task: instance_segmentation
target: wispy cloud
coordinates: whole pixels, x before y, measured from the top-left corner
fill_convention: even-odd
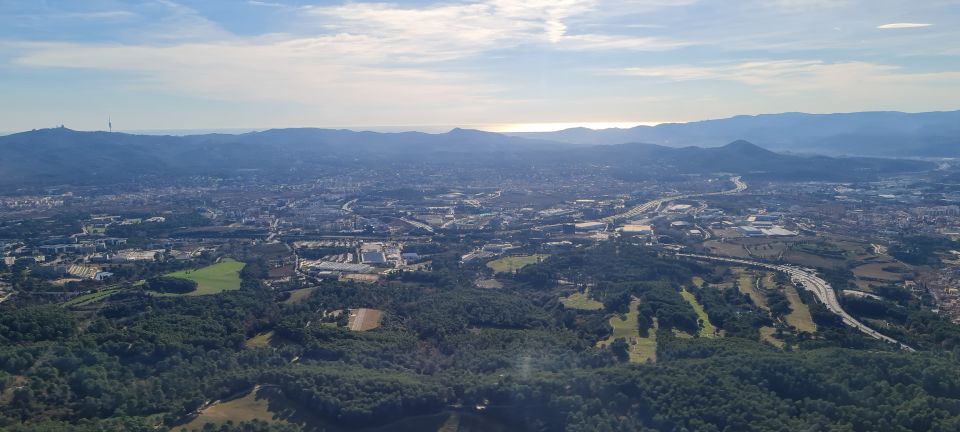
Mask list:
[[[131,11],[121,10],[109,10],[105,11],[75,12],[64,13],[59,16],[69,18],[85,19],[94,20],[112,20],[127,19],[139,16]]]
[[[252,0],[247,0],[247,3],[251,5],[258,6],[270,7],[281,8],[288,6],[282,3]]]
[[[888,23],[890,24],[885,24],[877,26],[878,29],[903,29],[918,28],[929,27],[933,24],[925,23]]]
[[[937,87],[955,95],[960,89],[960,72],[954,71],[932,72],[909,72],[899,66],[856,61],[830,63],[818,60],[757,60],[739,63],[704,66],[685,65],[631,68],[604,72],[620,75],[679,82],[707,80],[735,82],[760,88],[772,95],[795,95],[821,91],[836,94],[856,92],[890,92],[890,86],[908,86]]]
[[[411,117],[448,109],[453,112],[492,106],[493,96],[501,89],[467,74],[401,67],[384,68],[342,60],[351,57],[351,49],[362,53],[363,39],[351,41],[344,36],[248,43],[188,43],[166,46],[93,45],[64,43],[32,43],[18,47],[27,51],[15,61],[20,66],[89,69],[118,72],[129,76],[119,86],[131,90],[172,92],[211,99],[246,103],[257,102],[293,103],[311,109],[336,107],[337,114],[358,113],[371,114],[408,111]]]
[[[504,49],[531,44],[547,45],[557,48],[582,49],[664,50],[686,45],[690,43],[659,38],[587,33],[571,33],[566,21],[594,12],[599,4],[596,0],[487,0],[482,2],[441,4],[425,7],[406,7],[385,3],[350,3],[338,6],[309,8],[309,13],[321,19],[330,28],[336,31],[362,36],[372,41],[380,41],[386,51],[392,52],[406,60],[432,61],[463,57],[494,49]],[[645,1],[646,7],[652,7],[655,2]]]
[[[19,67],[84,69],[114,73],[120,89],[171,92],[214,100],[291,103],[314,109],[335,105],[338,113],[361,112],[368,114],[403,112],[408,119],[415,115],[431,116],[442,111],[448,118],[458,112],[467,117],[476,112],[479,121],[483,113],[513,105],[534,103],[527,96],[511,93],[511,84],[492,79],[481,70],[456,66],[455,60],[481,57],[487,53],[525,46],[556,51],[662,51],[687,46],[689,42],[656,37],[604,33],[599,31],[570,30],[572,25],[599,18],[590,16],[600,9],[602,0],[486,0],[410,6],[378,2],[351,2],[328,6],[288,7],[315,30],[310,36],[281,33],[247,36],[233,34],[185,4],[172,0],[155,0],[168,12],[144,33],[144,40],[124,43],[30,42],[14,43],[13,63]],[[672,6],[669,0],[626,0],[640,11]],[[248,0],[250,6],[284,6],[270,1]]]

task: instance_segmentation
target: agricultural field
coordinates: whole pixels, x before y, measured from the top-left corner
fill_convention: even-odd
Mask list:
[[[223,258],[219,262],[203,268],[194,270],[187,270],[170,273],[164,276],[186,279],[194,281],[198,284],[197,289],[192,292],[184,294],[159,294],[162,295],[184,295],[188,296],[209,295],[216,294],[224,291],[239,290],[241,283],[239,273],[243,268],[245,264],[230,258]]]
[[[538,263],[550,256],[546,254],[535,254],[531,255],[521,255],[504,257],[488,262],[487,267],[491,269],[496,273],[512,273],[528,265]]]
[[[744,246],[751,257],[766,259],[775,259],[783,255],[789,251],[790,244],[784,241],[761,238],[753,238],[749,239],[739,240],[744,243]]]
[[[308,298],[318,287],[310,287],[306,288],[303,288],[290,291],[290,297],[283,301],[282,300],[282,304],[296,304],[301,302]]]
[[[896,262],[878,262],[861,265],[853,269],[854,274],[859,278],[871,280],[890,282],[898,282],[903,280],[903,274],[910,272],[910,269]]]
[[[585,293],[576,292],[566,297],[560,298],[560,302],[567,308],[571,309],[588,310],[598,310],[603,309],[603,304],[600,302],[589,297],[589,289],[584,292]]]
[[[729,238],[724,242],[713,240],[704,242],[704,246],[713,253],[721,255],[744,258],[775,259],[783,259],[789,262],[801,265],[819,267],[835,267],[842,264],[851,259],[862,260],[876,258],[870,246],[866,244],[840,239],[832,239],[828,241],[814,237],[800,237],[787,240],[783,239],[761,238]]]
[[[710,321],[708,316],[702,306],[693,294],[685,289],[679,294],[689,303],[696,313],[701,324],[699,335],[700,337],[711,338],[717,337],[717,329]]]
[[[723,242],[716,240],[711,240],[704,242],[704,245],[711,253],[724,256],[743,258],[748,258],[750,257],[743,245],[730,240]]]
[[[638,313],[639,299],[634,298],[631,302],[628,313],[623,317],[616,315],[610,318],[609,322],[613,330],[612,334],[606,339],[597,343],[597,347],[601,348],[605,348],[615,340],[620,338],[624,338],[630,347],[629,354],[629,358],[630,362],[640,363],[648,361],[656,361],[656,333],[658,326],[655,317],[653,326],[649,331],[649,337],[641,337],[638,328]]]
[[[825,258],[842,260],[846,258],[847,254],[846,250],[828,242],[820,241],[806,241],[802,242],[797,242],[791,245],[790,249],[794,251],[806,253],[823,257]]]
[[[352,309],[348,321],[348,328],[353,331],[367,331],[379,327],[382,316],[382,311],[376,309],[362,308]]]

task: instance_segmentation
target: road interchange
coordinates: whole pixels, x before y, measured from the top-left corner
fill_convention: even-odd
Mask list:
[[[740,176],[734,176],[729,179],[735,185],[734,189],[716,192],[693,194],[688,194],[672,196],[655,199],[633,207],[626,212],[606,217],[599,220],[600,222],[613,223],[619,220],[633,218],[639,216],[668,202],[680,199],[684,199],[704,196],[727,195],[741,192],[747,189],[747,184],[742,180]]]

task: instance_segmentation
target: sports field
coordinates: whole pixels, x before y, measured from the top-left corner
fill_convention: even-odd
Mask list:
[[[738,288],[741,293],[748,294],[755,305],[763,309],[768,309],[765,296],[758,290],[756,285],[757,281],[756,277],[752,272],[746,271],[741,271],[738,281]]]
[[[63,303],[62,306],[67,307],[75,307],[84,306],[101,300],[120,291],[120,286],[108,286],[96,292],[75,297]]]
[[[685,289],[681,291],[681,296],[689,303],[696,313],[700,322],[702,327],[700,328],[699,335],[700,337],[711,338],[718,336],[717,335],[715,326],[711,323],[708,316],[703,308],[703,306],[699,303],[694,295]]]
[[[760,328],[761,339],[770,343],[780,348],[784,347],[785,343],[784,341],[773,336],[777,330],[773,327],[764,326]]]
[[[537,263],[550,256],[546,254],[534,254],[532,255],[521,255],[504,257],[488,262],[486,265],[496,273],[511,273],[528,265]]]
[[[794,286],[784,286],[784,292],[790,304],[791,313],[786,316],[786,320],[788,324],[794,327],[799,331],[809,332],[811,333],[816,332],[817,328],[813,320],[809,310],[809,306],[803,303]]]
[[[610,318],[609,322],[613,330],[611,336],[606,339],[597,343],[597,347],[602,348],[606,347],[618,338],[624,338],[630,347],[629,354],[629,361],[637,363],[656,360],[656,333],[658,326],[655,317],[653,326],[649,331],[649,337],[641,337],[638,328],[638,307],[640,303],[639,299],[634,298],[631,303],[627,314],[623,317],[616,315]]]
[[[258,334],[245,341],[244,345],[248,348],[262,348],[270,346],[270,344],[274,334],[272,330],[267,332]]]
[[[601,302],[594,300],[589,297],[589,287],[582,293],[578,292],[574,293],[569,296],[560,298],[560,302],[567,308],[571,309],[588,310],[599,310],[603,308],[603,304]]]
[[[198,284],[196,290],[185,294],[164,294],[167,295],[183,295],[192,296],[216,294],[225,291],[236,290],[240,289],[241,281],[239,274],[245,264],[230,258],[224,258],[218,262],[209,266],[194,270],[187,270],[170,273],[164,276],[186,279],[194,281]]]
[[[785,317],[788,324],[794,327],[799,331],[803,331],[812,333],[816,331],[816,326],[811,317],[808,306],[804,304],[794,286],[787,284],[781,285],[776,282],[775,273],[771,272],[764,272],[761,285],[766,290],[782,289],[784,294],[789,301],[791,312]]]

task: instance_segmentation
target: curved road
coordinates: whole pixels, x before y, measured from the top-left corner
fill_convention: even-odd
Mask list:
[[[832,312],[840,316],[845,324],[854,328],[874,338],[898,345],[901,349],[911,352],[916,350],[892,338],[882,334],[860,322],[843,310],[832,287],[824,280],[817,276],[814,271],[790,265],[778,265],[740,259],[708,255],[677,253],[676,256],[704,260],[709,260],[727,262],[749,266],[761,267],[780,272],[787,273],[795,283],[799,283],[806,289],[814,293],[821,302]]]
[[[606,217],[599,220],[600,222],[611,223],[621,219],[636,217],[667,202],[676,200],[702,196],[724,195],[742,192],[747,189],[747,184],[738,176],[730,177],[730,181],[734,183],[736,188],[724,191],[698,194],[689,194],[672,196],[668,197],[660,198],[638,205],[623,213]]]

